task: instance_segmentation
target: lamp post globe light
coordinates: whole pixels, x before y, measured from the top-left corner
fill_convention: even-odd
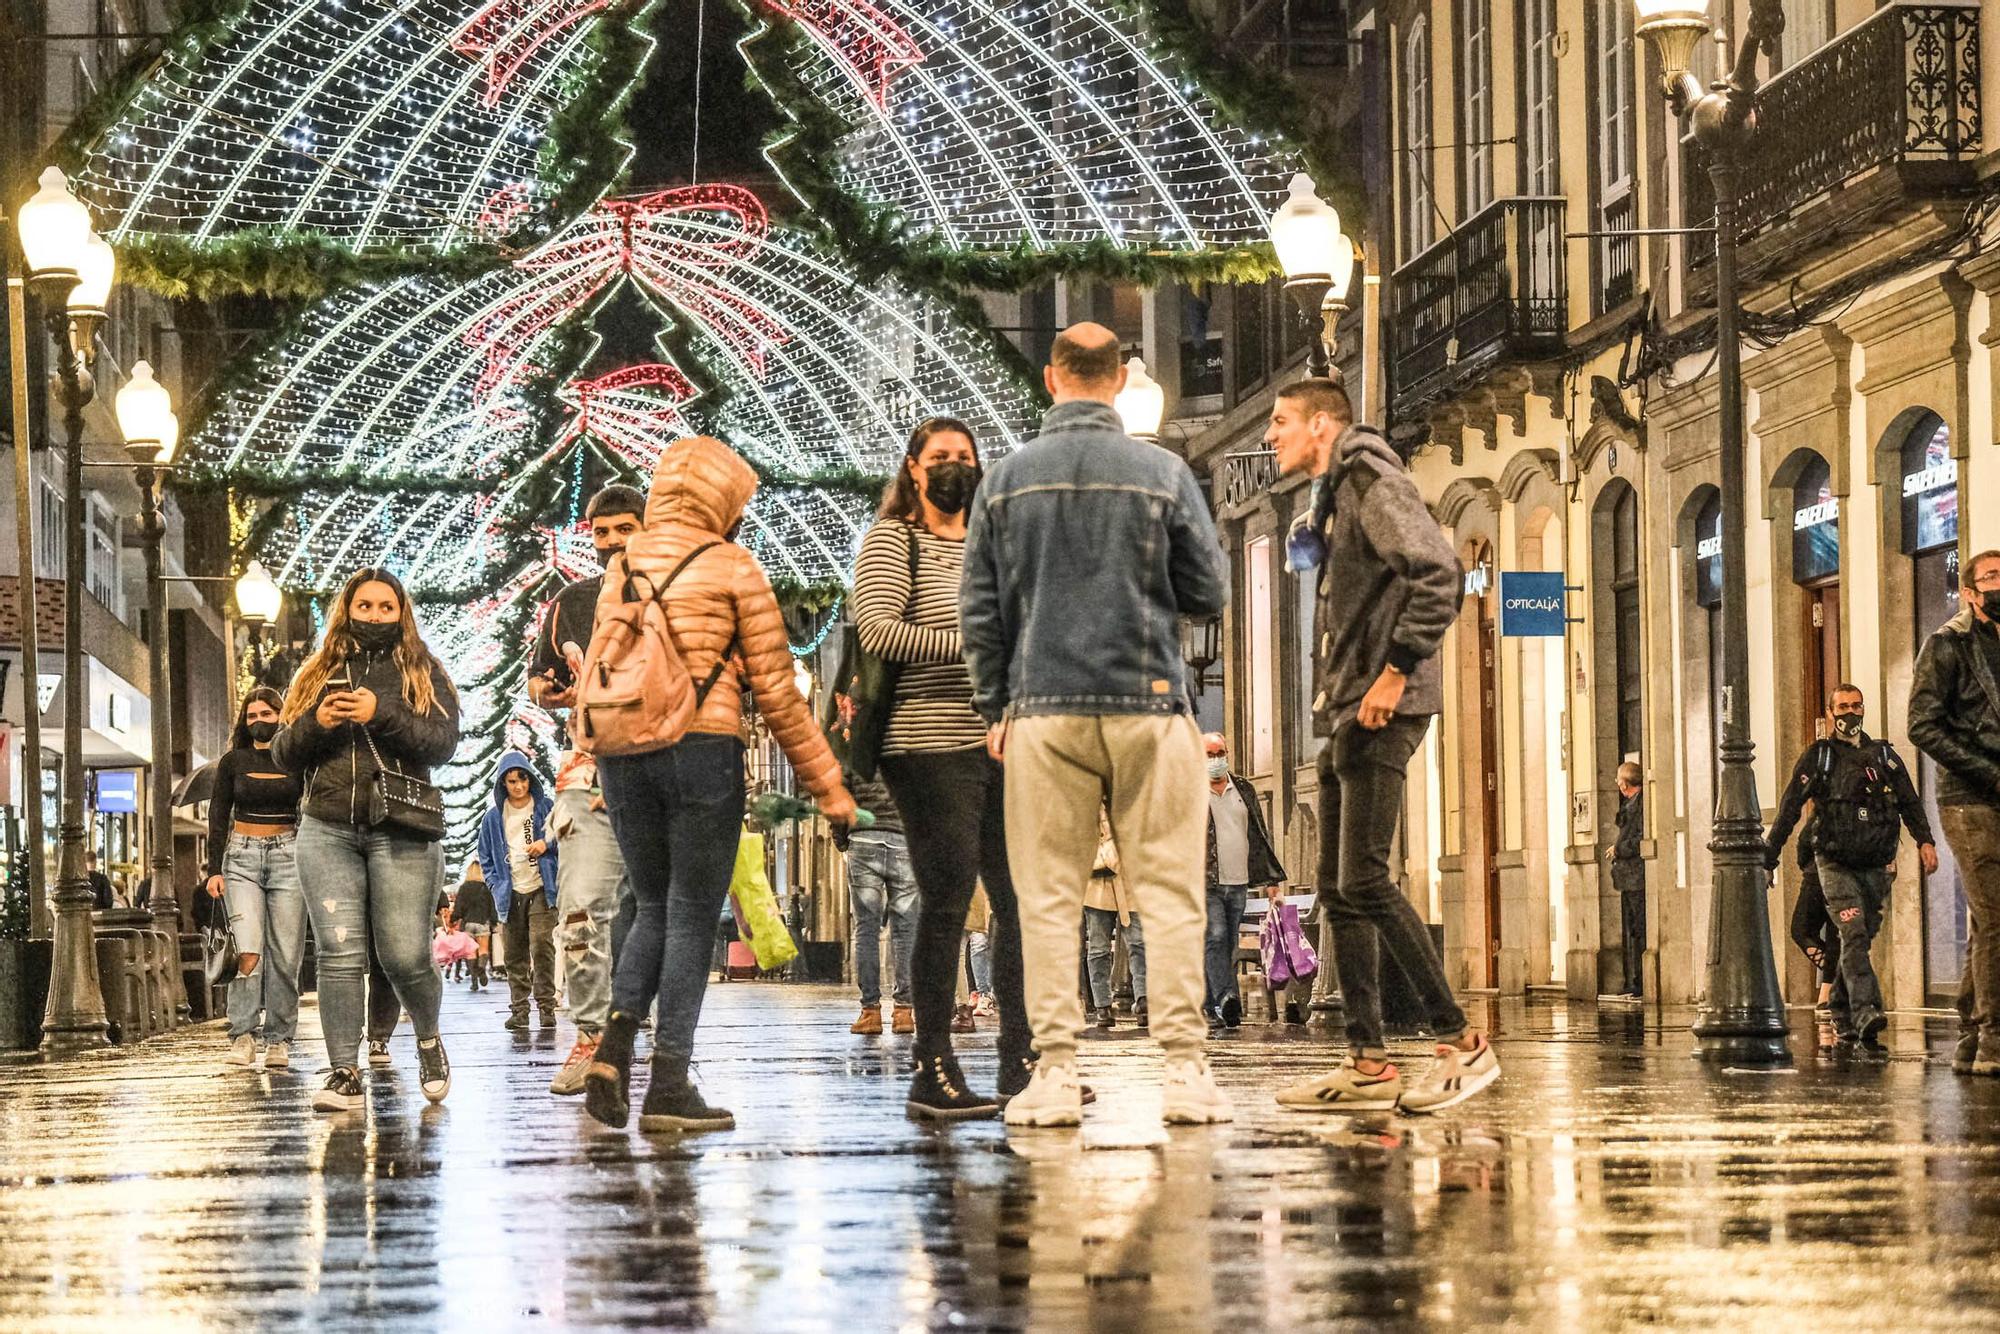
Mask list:
[[[1346,311],[1355,262],[1353,241],[1343,232],[1337,210],[1318,197],[1312,178],[1300,172],[1291,178],[1288,197],[1271,218],[1269,226],[1273,246],[1290,292],[1309,328],[1309,374],[1327,376],[1339,317]]]
[[[1704,6],[1681,0],[1637,0],[1637,31],[1651,40],[1665,72],[1661,91],[1675,112],[1688,116],[1690,132],[1710,154],[1714,198],[1719,466],[1721,493],[1722,677],[1718,792],[1711,843],[1713,875],[1707,995],[1693,1026],[1700,1058],[1732,1064],[1790,1062],[1789,1033],[1779,989],[1769,927],[1763,829],[1752,764],[1745,554],[1745,453],[1737,275],[1737,183],[1744,149],[1752,133],[1759,53],[1774,46],[1784,27],[1782,0],[1749,0],[1745,37],[1730,73],[1706,91],[1686,69],[1694,44],[1708,30]]]
[[[1165,392],[1162,386],[1150,376],[1142,358],[1134,356],[1128,360],[1125,386],[1115,397],[1113,405],[1127,434],[1138,439],[1157,441],[1165,413]]]
[[[264,665],[262,650],[262,638],[265,627],[277,623],[282,611],[282,591],[259,560],[252,559],[234,584],[234,591],[238,618],[249,626],[253,658],[253,676],[261,682]]]
[[[107,1023],[95,956],[92,892],[87,873],[82,733],[87,694],[82,647],[82,603],[86,560],[83,493],[84,410],[94,393],[89,364],[113,273],[94,246],[90,211],[71,193],[62,171],[51,166],[40,175],[38,191],[15,211],[15,225],[32,288],[39,300],[58,355],[55,367],[67,445],[64,470],[65,494],[62,782],[50,984],[41,1045],[44,1055],[59,1056],[107,1043]],[[74,319],[67,304],[88,275],[91,284],[79,309]]]
[[[172,749],[168,628],[163,553],[166,525],[160,502],[164,471],[171,466],[179,441],[180,426],[168,390],[158,382],[148,361],[140,360],[114,398],[114,411],[141,495],[140,533],[143,546],[148,597],[150,726],[149,839],[152,892],[150,903],[156,925],[177,942],[179,907],[173,864]]]

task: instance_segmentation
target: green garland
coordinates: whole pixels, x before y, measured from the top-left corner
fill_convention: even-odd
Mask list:
[[[506,265],[507,256],[492,250],[465,248],[444,252],[409,246],[381,247],[358,252],[325,234],[313,232],[283,233],[257,227],[200,243],[172,235],[134,234],[117,243],[119,278],[171,299],[191,297],[204,301],[249,293],[285,300],[311,300],[370,279],[391,279],[417,273],[436,274],[467,281]]]

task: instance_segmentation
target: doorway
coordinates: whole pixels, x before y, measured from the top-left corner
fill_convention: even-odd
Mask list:
[[[1476,626],[1477,642],[1476,674],[1480,747],[1478,807],[1481,836],[1479,879],[1484,921],[1485,987],[1497,987],[1500,982],[1499,957],[1502,943],[1500,878],[1498,862],[1501,834],[1498,774],[1497,628],[1493,611],[1491,547],[1482,546],[1467,587],[1469,622]]]

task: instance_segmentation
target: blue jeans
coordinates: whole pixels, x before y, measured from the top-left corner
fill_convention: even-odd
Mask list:
[[[1144,1003],[1147,994],[1145,946],[1140,916],[1133,912],[1121,927],[1116,911],[1085,906],[1084,910],[1087,966],[1092,1004],[1099,1008],[1108,1008],[1112,1003],[1113,931],[1122,932],[1125,936],[1135,1006]]]
[[[918,916],[917,889],[906,843],[901,833],[854,834],[846,855],[853,926],[853,960],[862,1007],[877,1008],[881,1000],[880,939],[887,914],[895,972],[892,999],[898,1007],[911,1004],[911,963]]]
[[[707,985],[715,932],[731,882],[745,804],[742,743],[733,736],[692,733],[673,746],[640,755],[600,757],[600,782],[637,901],[637,916],[617,961],[612,990],[614,1010],[638,1018],[659,1002],[653,1047],[655,1065],[684,1067],[692,1055],[694,1035]]]
[[[1206,890],[1207,914],[1204,957],[1207,1008],[1213,1011],[1236,991],[1236,958],[1241,925],[1246,909],[1248,887],[1244,885],[1210,885]]]
[[[607,812],[590,810],[591,793],[580,789],[556,793],[549,826],[558,834],[558,918],[554,937],[564,959],[566,992],[578,1030],[591,1034],[603,1028],[611,1006],[611,979],[615,956],[616,919],[626,895],[626,868]]]
[[[229,985],[227,1006],[230,1040],[249,1034],[261,1036],[265,1042],[291,1042],[295,1033],[299,999],[298,978],[303,959],[306,905],[300,889],[293,833],[260,837],[231,833],[223,855],[224,892],[231,929],[239,952],[260,956],[254,972],[234,978]]]
[[[968,961],[973,989],[983,997],[992,997],[993,982],[991,936],[986,932],[970,932],[967,936]]]
[[[306,900],[318,952],[318,980],[322,1024],[328,1058],[334,1068],[355,1068],[364,1022],[364,990],[371,941],[382,972],[410,1017],[418,1040],[437,1037],[442,984],[430,947],[443,870],[442,845],[396,831],[328,822],[302,814],[296,845],[299,878]]]

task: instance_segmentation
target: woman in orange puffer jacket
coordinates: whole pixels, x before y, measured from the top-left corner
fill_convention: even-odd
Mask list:
[[[629,1072],[638,1022],[658,998],[650,1080],[639,1120],[642,1131],[731,1129],[732,1114],[706,1103],[687,1076],[694,1034],[708,978],[713,938],[732,875],[744,808],[742,720],[744,685],[799,776],[830,822],[851,824],[857,811],[828,746],[796,686],[783,617],[766,575],[752,554],[732,542],[758,481],[752,468],[728,446],[709,437],[678,440],[662,453],[652,478],[643,531],[631,538],[622,558],[628,570],[658,589],[679,654],[698,687],[722,664],[681,741],[647,754],[598,757],[605,803],[634,888],[639,912],[616,965],[611,1016],[585,1082],[586,1107],[597,1120],[622,1128],[629,1116]],[[613,558],[599,612],[620,600],[625,571]]]

